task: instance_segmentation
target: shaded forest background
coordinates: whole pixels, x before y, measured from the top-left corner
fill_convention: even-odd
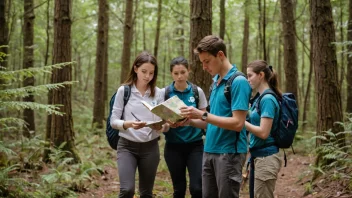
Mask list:
[[[329,170],[337,171],[342,182],[351,178],[352,78],[348,76],[352,71],[351,47],[352,33],[352,1],[344,0],[301,1],[283,0],[155,0],[146,1],[132,0],[60,0],[28,0],[24,1],[0,0],[0,130],[0,189],[0,196],[20,196],[49,197],[75,195],[75,192],[83,192],[91,187],[90,182],[96,177],[104,174],[104,166],[115,166],[115,155],[105,140],[105,126],[110,98],[127,76],[134,58],[142,51],[148,51],[156,56],[159,64],[158,86],[163,87],[172,82],[169,67],[170,59],[179,56],[186,57],[190,61],[191,81],[200,86],[207,92],[212,78],[202,70],[199,61],[192,51],[200,39],[209,34],[219,35],[227,43],[228,59],[245,73],[247,62],[258,59],[264,59],[278,72],[281,89],[296,95],[300,110],[300,126],[296,141],[301,151],[307,154],[312,151],[317,156],[313,171],[312,181],[322,175],[329,175]],[[352,190],[352,182],[346,182],[345,189]],[[25,185],[23,189],[18,189],[18,184]],[[160,169],[165,169],[164,163]]]

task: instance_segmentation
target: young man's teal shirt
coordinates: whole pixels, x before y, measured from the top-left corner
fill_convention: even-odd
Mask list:
[[[251,94],[251,88],[246,78],[242,76],[237,76],[232,83],[231,90],[231,105],[227,100],[224,93],[224,89],[226,82],[237,70],[236,66],[234,64],[233,66],[224,77],[221,81],[219,85],[214,84],[213,90],[212,90],[209,103],[210,103],[210,113],[218,116],[227,117],[232,117],[232,112],[238,110],[244,111],[248,111],[249,107],[249,101]],[[243,127],[240,133],[238,142],[237,140],[236,142],[237,132],[217,127],[217,126],[208,123],[206,133],[206,139],[205,144],[204,151],[210,153],[236,153],[236,149],[238,153],[247,153],[247,140],[245,127]],[[217,75],[213,79],[215,83],[219,79],[219,75]]]
[[[201,129],[195,127],[189,126],[184,126],[182,127],[172,128],[171,127],[169,131],[164,133],[166,142],[171,143],[189,143],[202,140],[203,133]],[[171,86],[170,88],[169,97],[176,95],[188,106],[189,106],[197,107],[194,94],[190,83],[186,82],[188,83],[188,87],[183,91],[178,91],[174,86],[174,82],[169,86]],[[200,92],[198,87],[199,97],[199,109],[203,109],[207,107],[207,102],[203,91]]]

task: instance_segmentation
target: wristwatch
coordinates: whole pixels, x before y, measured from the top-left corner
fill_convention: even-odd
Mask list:
[[[206,112],[202,115],[201,119],[204,121],[207,119],[208,113]]]

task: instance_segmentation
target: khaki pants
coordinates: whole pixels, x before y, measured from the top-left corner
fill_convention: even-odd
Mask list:
[[[254,177],[255,175],[254,186],[254,197],[257,198],[274,198],[274,194],[275,186],[278,174],[281,168],[281,161],[278,156],[277,154],[276,154],[265,157],[259,157],[255,158],[254,162],[255,166],[255,172]]]

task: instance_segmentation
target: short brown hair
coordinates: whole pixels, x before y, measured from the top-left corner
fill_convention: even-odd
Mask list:
[[[206,36],[199,42],[197,46],[194,50],[194,53],[198,54],[203,52],[207,52],[211,54],[216,57],[218,52],[221,51],[223,52],[226,57],[226,46],[223,40],[220,38],[216,36],[212,35],[207,35],[209,36]]]

